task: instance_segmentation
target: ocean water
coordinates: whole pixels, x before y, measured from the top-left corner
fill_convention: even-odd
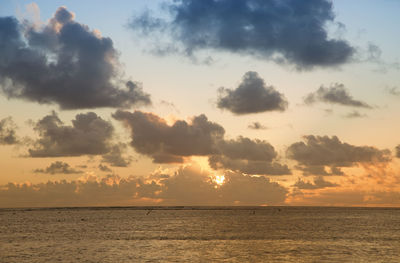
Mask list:
[[[175,262],[400,262],[400,209],[384,208],[332,208],[310,207],[188,207],[149,208],[62,208],[40,209],[0,209],[0,262]]]

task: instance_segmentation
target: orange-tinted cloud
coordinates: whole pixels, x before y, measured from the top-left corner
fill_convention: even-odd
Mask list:
[[[145,178],[132,177],[122,178],[116,175],[109,175],[102,177],[98,177],[90,175],[74,181],[63,180],[59,181],[35,184],[18,184],[10,183],[0,188],[0,207],[28,207],[51,206],[76,206],[121,205],[146,205],[150,204],[167,205],[242,205],[283,204],[286,198],[287,189],[277,183],[271,181],[266,177],[256,177],[230,172],[225,173],[225,184],[217,185],[211,178],[211,174],[203,171],[196,164],[179,168],[174,174],[157,173]]]

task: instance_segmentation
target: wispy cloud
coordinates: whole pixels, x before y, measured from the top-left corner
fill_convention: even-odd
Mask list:
[[[35,173],[50,174],[52,175],[57,174],[78,174],[83,173],[83,171],[74,169],[67,163],[61,161],[58,161],[51,163],[49,166],[44,169],[35,169],[34,171]]]
[[[362,108],[370,109],[374,108],[367,103],[353,98],[343,84],[336,83],[328,87],[321,86],[318,90],[307,95],[304,99],[305,104],[311,105],[317,102],[321,102],[346,106]]]

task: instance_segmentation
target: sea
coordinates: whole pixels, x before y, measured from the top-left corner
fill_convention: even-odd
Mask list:
[[[400,262],[400,209],[392,208],[296,207],[92,207],[90,208],[58,208],[0,209],[0,262],[175,262]]]

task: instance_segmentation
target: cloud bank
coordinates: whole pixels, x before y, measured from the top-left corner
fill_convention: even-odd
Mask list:
[[[154,174],[147,178],[130,177],[122,178],[116,175],[108,175],[103,177],[87,176],[75,181],[68,181],[64,180],[37,184],[10,184],[0,187],[0,207],[78,206],[115,205],[240,205],[283,204],[288,193],[287,189],[277,183],[271,182],[267,177],[255,177],[234,173],[225,173],[225,184],[218,186],[212,181],[209,174],[204,172],[196,165],[182,167],[172,174]]]

